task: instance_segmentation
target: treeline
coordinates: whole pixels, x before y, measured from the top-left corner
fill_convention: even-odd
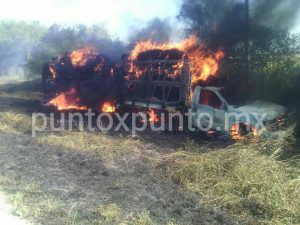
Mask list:
[[[40,39],[45,33],[47,29],[38,23],[12,22],[14,21],[2,21],[0,24],[0,75],[8,74],[10,68],[14,67],[18,67],[22,68],[25,62],[30,56],[32,49],[36,42],[40,40]]]
[[[198,35],[209,49],[215,49],[222,48],[225,53],[225,58],[222,63],[220,73],[224,86],[228,88],[231,96],[236,103],[259,99],[271,101],[293,108],[297,109],[299,115],[300,103],[300,35],[291,33],[286,29],[284,29],[283,18],[286,18],[286,27],[289,27],[293,17],[294,9],[282,8],[282,10],[278,9],[280,1],[277,1],[270,5],[268,1],[262,1],[256,6],[244,4],[247,2],[239,1],[241,2],[226,0],[222,1],[214,0],[185,0],[181,9],[179,18],[188,24],[188,32]],[[280,25],[278,22],[278,17],[282,18]],[[277,8],[276,13],[272,13],[275,7]],[[268,20],[262,19],[268,17]]]
[[[82,24],[70,26],[63,26],[56,24],[48,28],[36,22],[32,23],[9,21],[2,21],[0,24],[0,75],[6,75],[11,68],[17,67],[23,69],[27,78],[35,78],[40,76],[43,65],[53,57],[55,57],[62,53],[90,45],[94,46],[100,53],[109,55],[112,60],[118,60],[123,53],[127,52],[125,45],[119,40],[110,36],[110,35],[103,24],[99,24],[88,26]]]

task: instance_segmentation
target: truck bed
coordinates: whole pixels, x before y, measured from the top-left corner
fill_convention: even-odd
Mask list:
[[[141,61],[129,62],[132,64],[127,67],[125,85],[129,88],[124,102],[126,105],[147,108],[174,110],[185,105],[189,98],[190,94],[191,78],[189,68],[189,61],[161,60],[153,60],[149,61]],[[174,69],[174,65],[183,65],[179,68]],[[142,75],[137,76],[136,73],[142,73]],[[170,74],[176,74],[176,76],[170,76]],[[132,71],[133,66],[136,70]]]

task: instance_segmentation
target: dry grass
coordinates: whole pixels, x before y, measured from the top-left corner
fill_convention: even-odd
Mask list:
[[[161,157],[156,154],[152,159],[156,166],[163,167],[167,177],[180,184],[184,191],[195,193],[199,199],[199,203],[214,208],[221,208],[234,216],[244,224],[300,224],[300,158],[282,161],[277,159],[284,153],[287,137],[282,137],[277,142],[242,143],[235,144],[226,148],[201,154],[197,151],[201,148],[195,142],[189,141],[178,152]],[[128,137],[114,137],[98,133],[78,132],[65,132],[58,134],[46,133],[36,138],[39,143],[87,153],[96,153],[109,165],[113,164],[114,159],[130,154],[137,157],[146,146],[142,141]],[[57,224],[77,224],[84,215],[77,215],[78,207],[68,206],[64,203],[47,196],[35,185],[21,186],[18,180],[0,176],[1,187],[10,191],[10,200],[18,210],[16,214],[22,215],[28,218],[40,220],[41,224],[45,224],[42,218],[55,218]],[[115,204],[103,205],[96,209],[97,217],[90,219],[96,224],[122,224],[143,225],[156,224],[146,210],[142,214],[127,215],[124,209]],[[13,110],[5,112],[0,112],[0,131],[7,132],[25,133],[31,130],[31,116],[17,111]],[[0,94],[4,97],[17,98],[25,100],[35,98],[36,94],[25,96],[25,93],[32,93],[31,84],[22,84],[18,87],[14,86],[12,90],[0,88]]]
[[[27,132],[31,130],[31,118],[28,114],[20,113],[12,111],[9,111],[5,112],[0,112],[0,131],[4,132],[8,132],[23,133]]]
[[[32,93],[28,94],[27,92],[13,92],[15,93],[1,92],[0,90],[0,96],[2,97],[15,99],[26,100],[35,100],[40,101],[42,99],[41,94],[42,93],[35,92],[37,93]]]
[[[59,200],[54,199],[42,192],[40,188],[37,184],[24,184],[20,182],[17,178],[11,178],[3,176],[0,176],[1,191],[1,195],[5,200],[12,205],[14,209],[13,214],[20,217],[28,219],[29,221],[36,222],[40,224],[49,224],[49,218],[53,218],[52,219],[53,224],[73,224],[73,220],[76,212],[72,211],[72,207],[70,207],[65,203]]]
[[[140,225],[152,225],[157,224],[152,219],[149,212],[141,210],[141,214],[137,212],[129,213],[124,209],[115,204],[102,205],[94,210],[90,209],[87,214],[81,214],[82,209],[83,205],[75,203],[71,204],[59,199],[54,198],[41,191],[41,188],[36,184],[27,184],[25,185],[18,180],[13,178],[9,178],[4,176],[0,176],[0,181],[1,187],[0,191],[1,198],[6,199],[14,208],[13,214],[29,220],[35,224],[64,224],[68,225],[83,224],[107,224]],[[173,225],[173,223],[166,223],[166,225]]]
[[[290,167],[287,161],[283,162],[279,161],[277,157],[279,149],[282,149],[282,143],[274,142],[262,142],[264,143],[248,144],[239,143],[220,150],[201,154],[193,152],[189,152],[184,150],[173,154],[163,158],[159,163],[165,170],[168,177],[174,181],[180,183],[185,190],[191,192],[196,193],[199,197],[199,202],[204,203],[210,207],[219,208],[228,212],[244,223],[253,224],[300,224],[300,174],[297,168]]]
[[[138,155],[139,153],[144,147],[143,143],[140,140],[129,137],[113,137],[100,133],[76,132],[64,132],[59,135],[52,134],[48,134],[41,136],[37,138],[38,143],[43,144],[60,147],[66,149],[70,149],[74,151],[99,154],[99,155],[104,162],[108,166],[112,165],[114,161],[117,157],[123,157],[124,155],[133,154]]]
[[[112,224],[141,225],[152,225],[157,224],[152,220],[149,212],[147,211],[143,211],[142,213],[134,215],[127,215],[125,214],[123,209],[119,207],[115,204],[107,204],[109,205],[104,205],[100,207],[96,210],[100,217],[100,224]],[[170,225],[173,223],[168,223],[166,224]]]
[[[41,99],[40,84],[40,80],[25,82],[17,82],[12,84],[8,84],[0,85],[0,98],[3,98],[2,106],[5,110],[0,112],[0,131],[5,132],[23,133],[31,131],[31,115],[28,113],[26,113],[27,109],[31,107],[36,107]]]

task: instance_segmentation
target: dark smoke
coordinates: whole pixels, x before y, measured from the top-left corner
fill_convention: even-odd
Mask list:
[[[156,18],[150,21],[149,21],[145,27],[133,29],[132,35],[129,38],[129,43],[132,44],[137,43],[135,42],[140,41],[151,40],[152,42],[159,43],[164,43],[179,40],[184,36],[182,27],[182,24],[179,24],[179,21],[175,19],[175,20],[168,19],[162,20],[158,18]]]
[[[300,10],[300,0],[255,0],[250,2],[250,7],[252,16],[254,20],[264,25],[273,27],[288,28],[292,28],[296,25]]]

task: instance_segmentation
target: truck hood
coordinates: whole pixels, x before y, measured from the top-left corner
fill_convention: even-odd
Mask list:
[[[264,101],[259,101],[256,101],[247,105],[236,108],[235,109],[242,113],[255,113],[260,116],[263,116],[265,113],[266,115],[264,121],[271,121],[277,119],[282,113],[286,113],[287,111],[287,109],[283,106],[276,104]]]

